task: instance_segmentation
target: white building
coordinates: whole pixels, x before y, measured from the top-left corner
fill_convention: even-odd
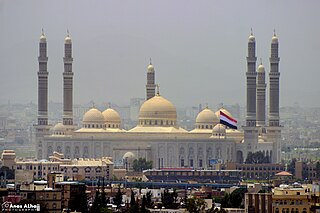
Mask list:
[[[134,128],[127,130],[121,128],[121,118],[115,110],[109,108],[102,112],[93,107],[83,115],[82,128],[74,130],[69,106],[67,122],[56,124],[50,134],[48,130],[48,124],[39,123],[36,127],[37,142],[36,147],[38,160],[47,158],[55,151],[64,153],[66,158],[100,158],[104,156],[112,156],[115,166],[122,166],[130,160],[142,157],[153,161],[154,168],[176,167],[210,168],[209,160],[218,159],[225,162],[244,162],[249,152],[261,151],[273,162],[280,162],[280,144],[281,128],[279,124],[279,101],[278,38],[274,35],[271,44],[270,69],[270,110],[267,117],[265,110],[266,100],[264,78],[265,69],[260,66],[257,80],[255,46],[255,38],[251,33],[248,44],[248,69],[246,74],[247,80],[247,111],[246,124],[242,130],[232,130],[219,123],[220,110],[229,116],[233,116],[225,109],[221,109],[216,112],[206,108],[199,113],[196,119],[195,129],[188,131],[177,125],[177,114],[175,105],[155,91],[155,70],[150,61],[147,72],[146,100],[140,108],[138,124]],[[71,51],[71,40],[68,34],[68,44],[67,48]],[[68,106],[72,104],[72,100],[64,98]],[[68,73],[73,72],[69,65]],[[40,99],[44,96],[42,91]],[[39,112],[39,117],[44,115]],[[67,61],[71,65],[71,59]],[[266,118],[269,117],[269,125]],[[65,70],[64,76],[68,75]],[[259,120],[257,125],[257,116]],[[258,108],[258,116],[256,112]]]

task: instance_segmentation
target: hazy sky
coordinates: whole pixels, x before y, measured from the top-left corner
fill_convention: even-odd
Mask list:
[[[121,105],[128,103],[131,97],[145,97],[146,69],[151,56],[156,72],[156,81],[160,86],[160,93],[178,106],[189,106],[207,103],[213,107],[220,103],[245,105],[245,82],[247,43],[251,26],[256,37],[258,58],[262,57],[267,72],[269,72],[269,55],[271,38],[275,27],[280,43],[280,89],[280,106],[287,106],[297,102],[302,106],[320,106],[320,71],[319,67],[320,55],[320,1],[283,0],[235,1],[222,0],[194,1],[180,0],[100,1],[70,0],[66,1],[0,0],[0,65],[1,69],[0,88],[0,104],[8,101],[25,103],[32,101],[37,103],[38,42],[43,27],[48,41],[49,101],[62,102],[63,44],[67,29],[69,29],[73,44],[74,98],[74,103],[87,103],[91,101],[98,103],[109,102]]]

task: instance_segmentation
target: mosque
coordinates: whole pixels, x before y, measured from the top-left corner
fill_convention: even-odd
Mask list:
[[[104,156],[112,157],[115,166],[130,164],[135,159],[142,157],[153,161],[153,168],[192,167],[197,169],[206,168],[211,168],[210,162],[217,160],[224,162],[234,162],[243,163],[249,152],[253,153],[259,151],[263,152],[270,162],[276,163],[281,161],[281,127],[279,121],[279,52],[278,38],[274,32],[271,43],[269,82],[269,98],[268,115],[266,115],[266,92],[265,69],[262,63],[256,69],[256,41],[251,31],[248,42],[247,68],[246,75],[246,124],[239,130],[231,129],[219,123],[220,111],[227,115],[233,117],[227,110],[223,108],[216,112],[206,107],[197,116],[194,130],[188,131],[178,126],[176,107],[156,90],[155,73],[154,66],[150,63],[147,68],[146,100],[140,108],[138,123],[134,128],[127,130],[121,128],[121,117],[114,109],[108,108],[101,112],[94,106],[83,115],[82,126],[79,130],[73,122],[73,99],[72,42],[69,33],[65,39],[65,47],[63,81],[63,122],[53,125],[48,124],[48,100],[47,41],[43,31],[39,43],[38,98],[38,122],[35,126],[37,159],[47,159],[56,151],[64,154],[65,158],[100,158]]]

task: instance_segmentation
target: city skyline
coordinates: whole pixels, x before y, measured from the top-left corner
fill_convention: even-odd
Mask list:
[[[37,72],[38,42],[43,27],[48,43],[49,101],[62,102],[63,96],[63,44],[68,28],[73,42],[74,72],[74,103],[87,103],[91,101],[98,103],[109,102],[121,105],[128,103],[131,97],[145,97],[146,72],[150,56],[155,68],[157,82],[160,86],[160,93],[171,101],[178,107],[196,105],[203,102],[215,107],[219,103],[245,105],[245,81],[246,63],[245,54],[247,50],[246,46],[251,27],[256,38],[258,65],[261,57],[267,73],[270,71],[269,64],[270,44],[274,28],[279,39],[281,60],[280,65],[281,75],[280,106],[292,105],[296,102],[303,106],[320,106],[320,101],[315,98],[320,91],[317,81],[320,75],[314,68],[320,48],[320,42],[316,39],[320,34],[320,29],[314,24],[320,17],[316,10],[318,2],[309,0],[307,5],[297,1],[289,2],[265,1],[259,2],[247,1],[243,4],[236,2],[210,2],[194,3],[186,1],[178,1],[174,3],[142,1],[136,4],[128,2],[122,4],[115,1],[109,2],[97,1],[90,5],[81,1],[75,5],[73,1],[58,3],[32,1],[27,3],[22,2],[1,1],[0,6],[0,23],[3,29],[0,38],[4,46],[0,51],[0,62],[3,68],[0,84],[1,97],[0,103],[13,102],[37,102]],[[310,77],[305,81],[300,81],[305,74],[306,69]],[[87,11],[88,16],[83,16],[79,11]],[[54,12],[61,11],[57,17]]]

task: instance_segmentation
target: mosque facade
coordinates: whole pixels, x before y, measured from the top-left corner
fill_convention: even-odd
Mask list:
[[[37,159],[47,159],[56,151],[64,154],[66,158],[100,158],[106,156],[112,157],[115,166],[130,165],[134,159],[143,158],[153,161],[153,168],[183,167],[204,168],[210,168],[212,160],[243,163],[249,152],[262,151],[271,163],[281,162],[281,128],[279,120],[279,47],[278,39],[274,33],[271,43],[269,82],[269,111],[266,115],[266,92],[265,69],[262,63],[256,69],[256,42],[252,32],[249,37],[248,46],[246,81],[246,124],[238,130],[231,129],[219,123],[220,111],[227,115],[233,117],[226,109],[222,108],[215,112],[206,107],[197,116],[194,130],[188,131],[178,126],[176,107],[156,90],[155,71],[151,61],[147,69],[146,100],[140,108],[138,123],[134,128],[127,130],[121,128],[121,118],[118,112],[111,108],[100,111],[94,106],[83,115],[82,127],[78,128],[73,122],[73,114],[72,110],[73,102],[72,40],[68,34],[65,40],[65,48],[63,80],[63,122],[53,126],[48,124],[48,100],[47,41],[43,32],[39,42],[38,103],[38,122],[35,126]]]

